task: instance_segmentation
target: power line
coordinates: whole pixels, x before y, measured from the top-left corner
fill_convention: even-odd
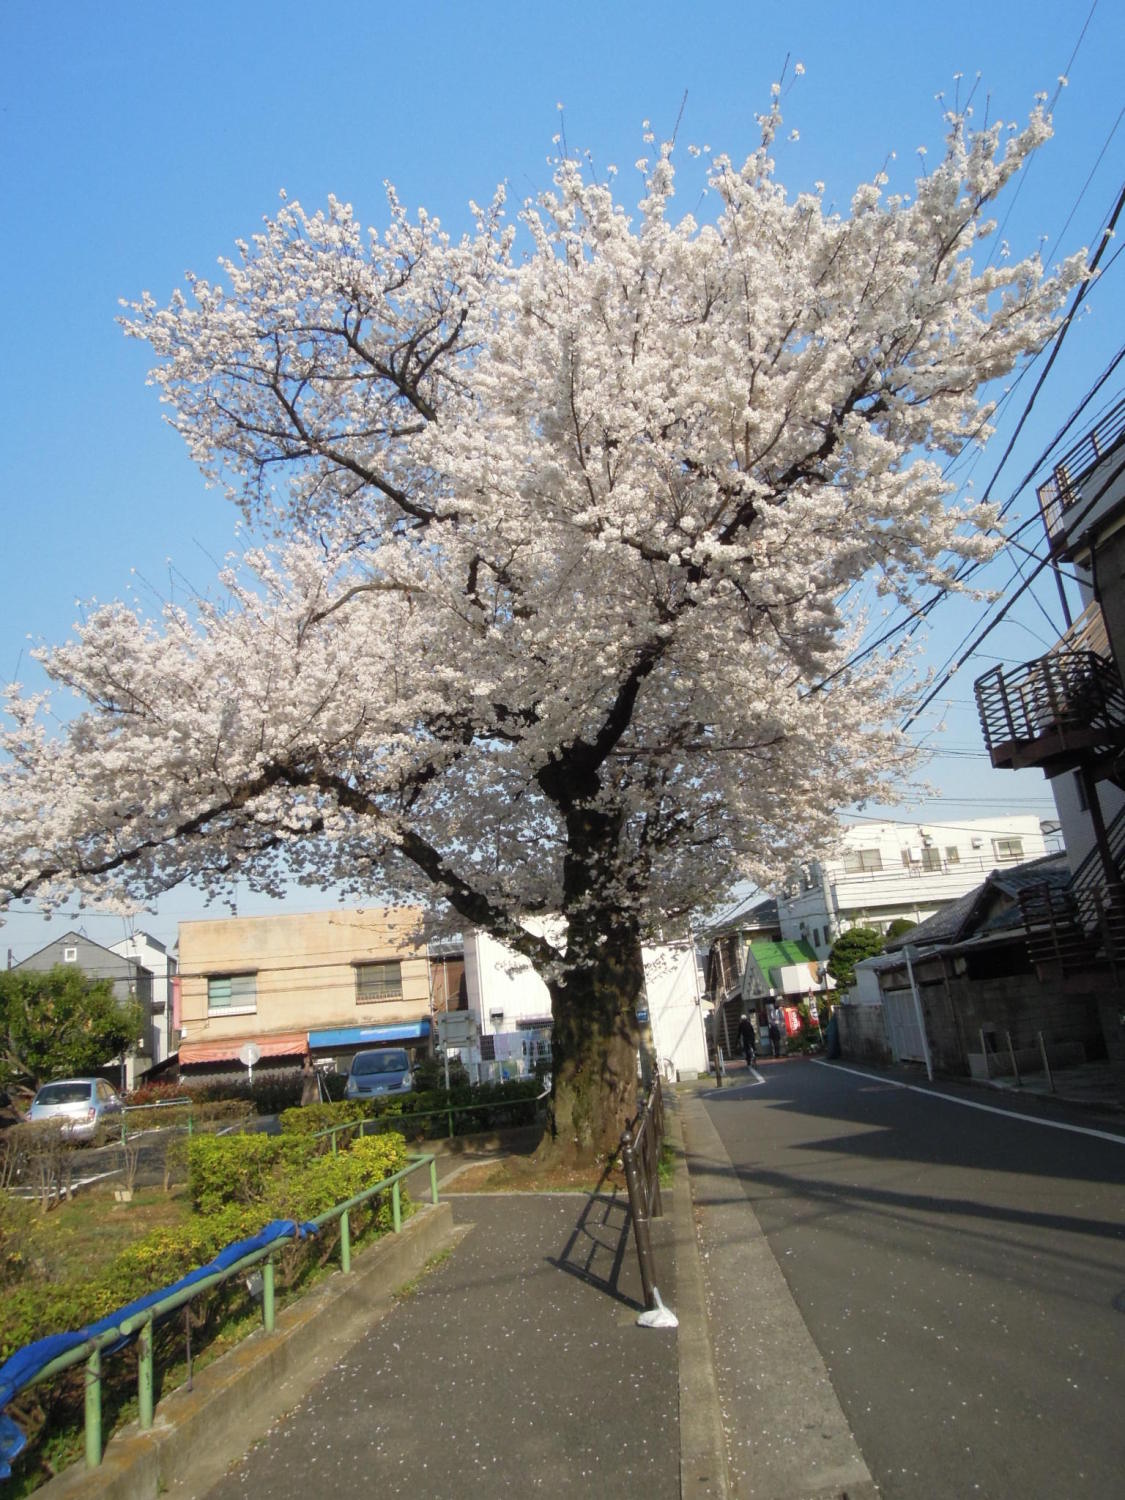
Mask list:
[[[905,730],[945,687],[950,679],[1005,617],[1010,609],[1030,586],[1031,582],[1051,562],[1049,557],[1042,560],[1033,572],[1003,606],[997,615],[976,637],[968,649],[962,653],[959,647],[957,655],[941,680],[922,700],[900,727]],[[1107,478],[1085,506],[1081,519],[1088,517],[1106,492],[1125,470],[1125,460]]]

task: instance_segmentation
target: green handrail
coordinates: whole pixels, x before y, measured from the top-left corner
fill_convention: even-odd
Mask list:
[[[50,1361],[19,1389],[25,1389],[83,1362],[86,1366],[84,1411],[86,1467],[99,1468],[103,1454],[101,1384],[103,1352],[113,1345],[138,1333],[138,1390],[139,1424],[143,1431],[152,1427],[154,1411],[154,1355],[153,1326],[156,1319],[181,1307],[206,1291],[262,1263],[263,1328],[266,1333],[274,1333],[276,1324],[274,1264],[277,1241],[253,1251],[220,1270],[169,1295]],[[351,1271],[350,1211],[389,1188],[392,1194],[393,1231],[402,1231],[401,1182],[412,1173],[429,1165],[432,1203],[439,1203],[436,1160],[432,1153],[409,1153],[407,1166],[309,1221],[318,1228],[337,1218],[341,1220],[341,1269],[345,1274]]]

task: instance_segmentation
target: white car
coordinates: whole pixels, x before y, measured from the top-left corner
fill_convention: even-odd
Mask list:
[[[54,1081],[40,1086],[30,1107],[28,1118],[31,1122],[55,1121],[61,1123],[63,1135],[78,1142],[95,1139],[101,1125],[119,1122],[123,1106],[120,1096],[105,1080],[98,1078],[80,1078]]]

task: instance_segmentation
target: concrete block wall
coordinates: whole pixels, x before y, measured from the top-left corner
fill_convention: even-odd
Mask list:
[[[847,1060],[881,1064],[893,1061],[887,1037],[881,1005],[840,1004],[836,1012],[841,1050],[841,1055]]]

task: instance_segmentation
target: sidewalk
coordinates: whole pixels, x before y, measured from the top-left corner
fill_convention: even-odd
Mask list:
[[[449,1196],[462,1241],[357,1342],[341,1350],[339,1363],[296,1408],[280,1419],[216,1486],[202,1492],[217,1500],[253,1494],[261,1500],[288,1500],[294,1493],[367,1492],[420,1499],[529,1492],[674,1500],[680,1495],[676,1331],[637,1328],[641,1285],[623,1195],[497,1195]],[[677,1299],[673,1261],[663,1221],[655,1227],[663,1296],[670,1305]],[[182,1498],[197,1493],[186,1483],[170,1492]]]

